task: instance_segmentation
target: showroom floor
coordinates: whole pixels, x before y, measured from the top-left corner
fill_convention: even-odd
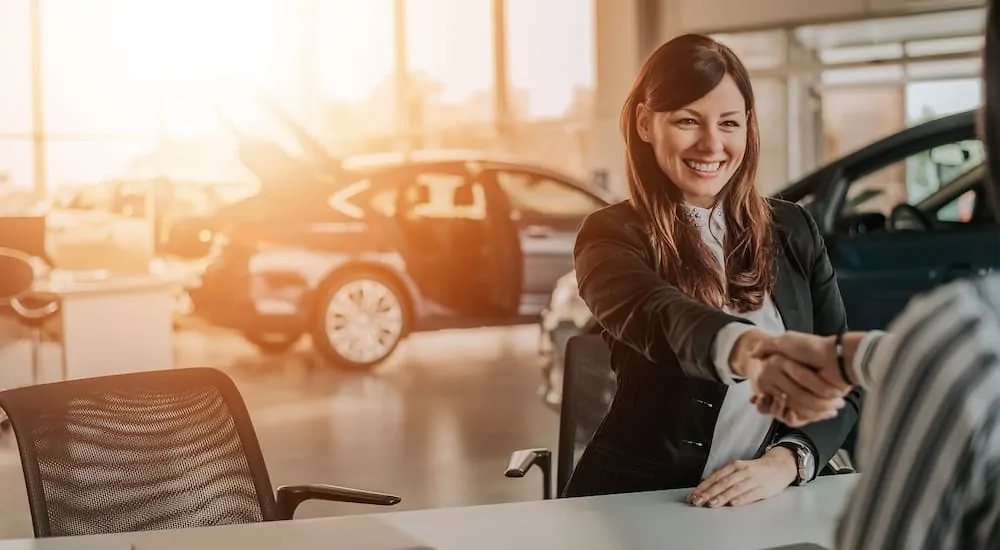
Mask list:
[[[313,365],[306,350],[280,358],[263,358],[237,337],[216,332],[188,331],[177,334],[178,362],[183,365],[207,365],[222,368],[234,378],[250,409],[274,486],[306,482],[323,482],[400,494],[403,502],[392,509],[417,509],[530,500],[540,498],[540,475],[519,481],[502,477],[511,449],[555,445],[558,418],[536,396],[539,379],[538,334],[534,326],[422,334],[404,343],[392,360],[372,375],[344,373]],[[12,437],[0,441],[0,490],[4,495],[0,518],[0,538],[31,537],[31,527],[19,462]],[[328,503],[305,503],[299,510],[297,518],[386,511],[391,509]]]

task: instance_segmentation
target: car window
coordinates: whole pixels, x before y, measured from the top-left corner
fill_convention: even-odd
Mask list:
[[[398,191],[395,185],[376,187],[371,178],[364,178],[334,191],[327,200],[328,205],[349,215],[360,218],[364,216],[367,210],[379,215],[390,218],[396,216]]]
[[[84,210],[103,211],[107,212],[113,210],[114,196],[114,187],[107,184],[99,184],[82,188],[69,203],[68,208],[74,210]]]
[[[417,174],[412,184],[406,187],[405,192],[406,215],[411,218],[443,218],[486,219],[486,203],[485,192],[481,184],[469,180],[464,174],[423,172]]]
[[[497,184],[507,194],[516,214],[531,214],[548,217],[559,217],[580,218],[605,205],[601,200],[567,183],[542,175],[519,171],[509,171],[501,170],[496,173]]]
[[[878,213],[888,216],[894,207],[903,203],[915,205],[983,163],[985,158],[983,144],[976,138],[935,147],[922,151],[890,165],[882,167],[851,182],[841,216],[871,213]]]

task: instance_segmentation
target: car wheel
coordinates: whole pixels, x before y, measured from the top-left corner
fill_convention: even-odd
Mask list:
[[[350,273],[333,281],[325,287],[318,299],[312,334],[315,348],[322,357],[336,366],[352,370],[367,370],[373,368],[391,355],[407,332],[408,306],[405,295],[398,284],[388,277],[377,273]]]
[[[272,355],[277,355],[286,353],[296,345],[301,338],[302,333],[291,334],[279,332],[275,333],[245,332],[243,335],[245,339],[259,349],[263,354]]]

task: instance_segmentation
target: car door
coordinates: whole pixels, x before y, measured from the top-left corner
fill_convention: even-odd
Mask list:
[[[966,139],[944,144],[932,143],[920,151],[854,172],[858,177],[852,177],[850,168],[845,173],[846,183],[837,214],[833,232],[826,237],[828,252],[837,274],[850,326],[861,330],[885,328],[915,295],[955,279],[986,274],[1000,266],[1000,227],[982,195],[984,157],[982,145],[977,139]],[[931,220],[930,230],[923,230],[921,224],[906,223],[909,207],[916,207]]]
[[[521,314],[537,315],[546,306],[558,280],[573,269],[573,248],[579,227],[587,214],[607,204],[604,200],[557,176],[516,167],[500,167],[490,171],[490,177],[505,194],[511,207],[510,215],[517,228],[523,259],[523,291]]]
[[[406,265],[406,271],[429,302],[431,312],[456,318],[456,327],[464,324],[459,320],[505,317],[515,314],[520,290],[520,273],[512,274],[506,268],[520,253],[509,246],[514,237],[504,238],[498,231],[496,215],[498,197],[478,178],[461,165],[442,165],[417,168],[400,172],[405,179],[398,194],[396,217],[399,229],[400,249]]]

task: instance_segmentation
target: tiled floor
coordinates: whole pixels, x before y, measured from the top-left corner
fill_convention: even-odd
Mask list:
[[[306,350],[281,358],[263,358],[236,337],[217,333],[184,332],[178,335],[178,363],[189,365],[208,365],[223,368],[234,377],[250,409],[274,485],[304,482],[323,482],[397,493],[404,499],[395,509],[415,509],[539,499],[541,488],[538,474],[518,481],[502,477],[511,449],[555,445],[558,418],[536,398],[540,359],[535,353],[538,335],[534,327],[509,328],[443,332],[418,335],[405,342],[392,360],[372,375],[350,374],[311,364]],[[16,449],[9,437],[0,444],[0,490],[4,495],[0,509],[0,538],[31,537],[31,526]],[[307,517],[388,511],[359,505],[305,503],[296,517]]]

